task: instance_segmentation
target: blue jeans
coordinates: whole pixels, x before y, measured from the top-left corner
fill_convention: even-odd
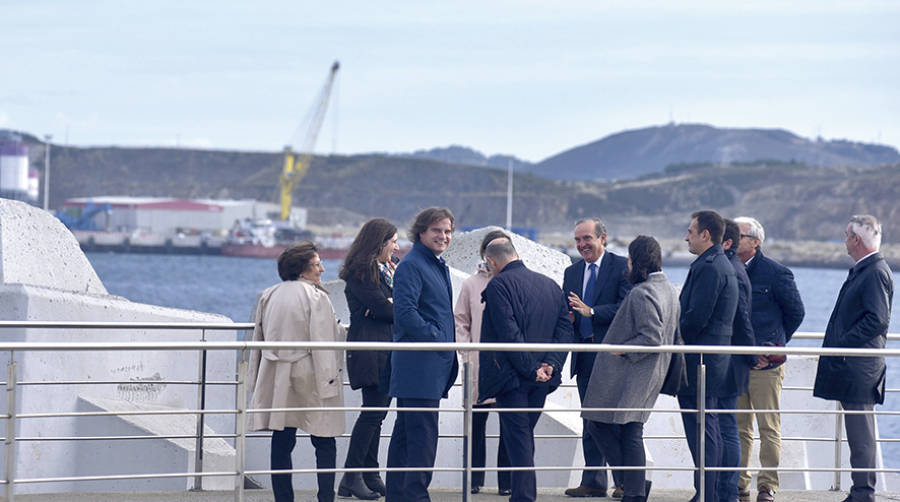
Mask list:
[[[740,463],[741,451],[736,418],[734,413],[718,414],[721,443],[721,467],[738,467]],[[719,502],[733,502],[738,500],[738,485],[739,471],[719,471],[718,476],[718,484],[717,489]],[[737,396],[718,398],[718,409],[737,409]]]
[[[721,460],[721,436],[719,428],[719,422],[717,414],[705,413],[705,420],[704,436],[705,444],[705,467],[718,467]],[[699,466],[699,433],[698,429],[699,423],[697,412],[682,412],[682,420],[686,437],[694,462],[694,466]],[[705,501],[717,501],[717,487],[718,475],[717,471],[705,471]],[[697,395],[678,395],[679,408],[686,409],[697,409]],[[698,499],[700,486],[700,475],[698,470],[694,475],[694,484],[697,494],[690,500],[694,501]],[[707,397],[705,404],[706,409],[716,409],[718,398]]]

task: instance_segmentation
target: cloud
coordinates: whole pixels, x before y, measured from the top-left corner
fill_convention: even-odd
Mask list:
[[[0,110],[0,126],[7,127],[11,124],[10,117],[8,113],[4,110]]]

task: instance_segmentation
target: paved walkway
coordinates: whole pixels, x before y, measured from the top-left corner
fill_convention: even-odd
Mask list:
[[[24,502],[175,502],[233,502],[235,498],[233,492],[149,492],[145,493],[89,493],[26,495],[17,495],[14,500]],[[841,502],[846,496],[848,492],[810,491],[795,491],[785,490],[776,494],[776,502]],[[650,502],[686,502],[694,494],[690,490],[654,490],[650,498]],[[538,502],[574,502],[582,499],[575,499],[564,496],[560,490],[540,489],[538,497]],[[246,490],[245,502],[271,502],[273,498],[270,490]],[[461,500],[460,493],[433,489],[430,496],[434,502],[453,502]],[[498,496],[488,488],[488,492],[471,496],[472,502],[507,502],[507,498]],[[317,502],[313,492],[297,491],[296,502]],[[900,493],[877,493],[876,501],[900,501]],[[597,502],[614,500],[607,498],[591,498],[583,500]],[[357,499],[337,499],[337,501],[349,501]],[[6,497],[0,497],[0,501],[5,501]],[[755,492],[751,495],[755,501]]]

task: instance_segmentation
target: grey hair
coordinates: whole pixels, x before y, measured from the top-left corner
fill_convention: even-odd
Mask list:
[[[855,235],[859,236],[863,244],[869,249],[873,249],[877,251],[880,247],[882,235],[882,230],[881,226],[875,217],[870,215],[854,215],[850,220],[848,227]]]
[[[747,235],[760,240],[761,245],[765,240],[765,232],[764,228],[760,222],[754,218],[750,217],[742,216],[740,217],[734,218],[734,221],[740,225],[744,224],[749,226]]]
[[[581,224],[587,222],[593,222],[595,226],[595,234],[597,237],[601,237],[606,234],[606,228],[604,223],[601,219],[596,217],[586,218],[578,220],[575,225],[576,227]]]
[[[499,261],[505,261],[517,258],[517,253],[511,241],[507,238],[501,238],[496,239],[485,248],[484,256]]]

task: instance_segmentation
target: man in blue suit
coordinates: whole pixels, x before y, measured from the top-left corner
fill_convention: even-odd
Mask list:
[[[626,278],[627,272],[627,259],[605,250],[607,236],[604,224],[598,217],[577,221],[574,233],[576,247],[582,258],[566,269],[564,273],[563,289],[569,303],[576,340],[581,343],[601,343],[623,299],[632,287]],[[606,471],[587,468],[606,465],[606,459],[585,426],[583,430],[582,444],[585,464],[580,486],[566,490],[565,494],[572,497],[606,497],[608,488]],[[572,376],[576,378],[580,398],[583,402],[594,364],[596,352],[573,352],[570,369]],[[617,488],[623,486],[620,472],[614,470],[613,479]]]
[[[739,297],[738,286],[734,268],[721,247],[725,226],[724,220],[715,211],[699,211],[694,213],[685,239],[688,243],[689,251],[698,256],[691,265],[680,295],[681,312],[680,323],[681,335],[686,345],[731,345],[733,323]],[[695,466],[699,466],[699,434],[705,434],[705,466],[718,468],[721,455],[721,444],[718,418],[716,414],[704,414],[704,430],[699,430],[698,412],[682,412],[682,420],[689,448],[693,457]],[[706,365],[706,394],[703,406],[708,409],[715,409],[718,405],[718,399],[724,391],[721,384],[725,379],[728,369],[730,357],[726,354],[704,354],[701,361]],[[679,406],[684,410],[698,408],[698,368],[701,362],[700,354],[684,354],[689,385],[678,393]],[[717,502],[717,471],[705,471],[705,500]],[[694,477],[694,485],[697,492],[692,501],[699,499],[700,479],[699,470]]]
[[[766,238],[764,228],[755,218],[740,217],[735,219],[739,226],[741,235],[737,249],[738,256],[745,266],[752,285],[752,307],[751,320],[758,345],[785,346],[802,322],[805,313],[804,306],[790,269],[764,255],[760,247]],[[737,406],[741,409],[780,410],[780,399],[785,372],[783,355],[775,356],[760,355],[749,376],[749,388],[738,400]],[[761,413],[755,413],[760,439],[759,463],[764,468],[757,475],[758,502],[773,502],[779,485],[778,467],[780,463],[781,443],[780,415],[776,413]],[[753,442],[753,414],[738,414],[738,425],[741,442],[741,467],[749,466]],[[738,485],[741,502],[750,502],[750,484],[752,479],[750,471],[742,471]]]
[[[449,209],[432,207],[419,213],[409,232],[409,239],[414,242],[413,247],[398,266],[393,278],[394,324],[393,342],[438,342],[451,343],[455,341],[455,327],[452,309],[452,290],[448,267],[440,256],[446,249],[452,237],[454,218]],[[457,375],[458,365],[455,351],[398,351],[392,351],[389,394],[397,399],[398,410],[388,452],[387,464],[388,468],[405,467],[433,467],[438,443],[438,409],[441,397],[445,398]],[[386,502],[421,502],[430,500],[427,490],[432,477],[432,472],[388,472],[386,478]],[[434,408],[435,412],[404,412],[402,408]]]

